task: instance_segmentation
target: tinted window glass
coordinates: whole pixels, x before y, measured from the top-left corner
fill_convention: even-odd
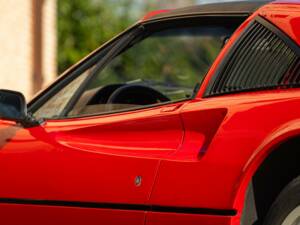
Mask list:
[[[87,71],[77,78],[71,82],[59,92],[48,101],[39,109],[35,112],[35,116],[39,118],[55,118],[60,116],[67,105],[67,104],[70,99],[74,94],[82,83],[87,77],[88,73],[89,75],[89,70],[87,70]]]
[[[197,84],[201,83],[206,73],[222,47],[225,37],[229,35],[228,31],[220,27],[187,27],[169,29],[154,33],[149,36],[118,56],[102,71],[96,75],[73,109],[69,112],[68,116],[73,116],[102,113],[109,111],[123,110],[157,104],[165,102],[178,101],[191,98],[193,95]],[[112,96],[116,96],[116,98],[112,100]],[[119,89],[119,96],[116,95]]]
[[[182,25],[174,25],[172,22],[172,26],[166,26],[153,29],[146,29],[127,46],[105,65],[106,66],[98,71],[91,69],[86,71],[71,83],[63,88],[36,111],[35,116],[44,118],[75,117],[130,110],[189,99],[193,96],[198,86],[202,81],[206,73],[223,46],[225,41],[232,33],[236,26],[228,28],[224,26],[206,25],[191,25],[191,23]]]

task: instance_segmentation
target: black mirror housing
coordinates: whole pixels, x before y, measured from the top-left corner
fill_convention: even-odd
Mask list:
[[[8,90],[2,90],[4,89],[0,90],[0,118],[3,119],[17,121],[21,121],[25,119],[27,115],[27,108],[25,98],[23,94],[19,92]]]
[[[23,94],[19,92],[8,90],[0,89],[0,119],[8,120],[13,121],[20,124],[24,127],[32,127],[40,125],[43,121],[41,120],[36,120],[33,116],[28,114],[27,111],[27,107],[25,98]]]

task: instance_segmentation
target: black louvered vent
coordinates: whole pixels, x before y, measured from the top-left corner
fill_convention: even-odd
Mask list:
[[[245,91],[278,88],[284,88],[300,86],[300,59],[298,55],[276,34],[257,21],[255,21],[248,29],[248,31],[241,37],[240,41],[233,50],[228,60],[222,68],[220,73],[210,87],[206,95],[209,96]]]

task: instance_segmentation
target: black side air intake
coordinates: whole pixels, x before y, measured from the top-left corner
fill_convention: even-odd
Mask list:
[[[235,46],[233,46],[224,62],[219,69],[219,71],[211,82],[206,92],[205,97],[245,91],[265,90],[268,89],[281,88],[300,87],[300,66],[299,47],[295,43],[279,30],[268,22],[258,17],[246,30],[241,36]]]

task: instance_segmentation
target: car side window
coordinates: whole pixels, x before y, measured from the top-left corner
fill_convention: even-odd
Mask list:
[[[50,99],[35,112],[35,116],[45,118],[59,118],[78,117],[133,110],[174,102],[181,101],[192,98],[195,91],[223,46],[225,40],[230,36],[233,31],[223,26],[209,25],[186,25],[179,25],[145,29],[144,33],[119,52],[104,68],[96,72],[91,70],[85,72],[62,90],[55,96]],[[80,89],[80,93],[76,93],[77,99],[71,104],[65,104],[66,100],[74,93],[75,89]],[[78,86],[77,82],[83,82],[87,77],[88,81],[83,88]]]
[[[60,116],[65,108],[70,98],[71,98],[82,83],[87,77],[89,73],[90,70],[87,70],[80,76],[75,79],[55,95],[40,108],[36,111],[34,115],[38,118],[56,118]]]

